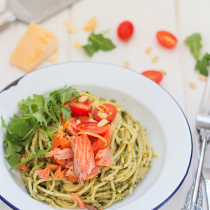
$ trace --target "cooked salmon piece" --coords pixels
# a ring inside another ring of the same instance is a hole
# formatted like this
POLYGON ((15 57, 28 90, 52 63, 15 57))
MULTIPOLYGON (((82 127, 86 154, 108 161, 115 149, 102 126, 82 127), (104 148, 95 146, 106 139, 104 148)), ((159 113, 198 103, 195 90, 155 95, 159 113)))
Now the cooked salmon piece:
POLYGON ((84 209, 85 208, 85 204, 84 203, 79 197, 80 196, 75 195, 77 194, 71 193, 73 197, 78 203, 81 209, 84 209))
POLYGON ((69 123, 68 121, 65 127, 66 132, 74 136, 78 135, 77 134, 76 125, 77 127, 75 120, 76 119, 70 119, 69 123))
POLYGON ((59 165, 54 164, 50 164, 49 166, 50 170, 56 171, 59 167, 59 165))
POLYGON ((67 162, 66 167, 66 168, 70 168, 74 165, 74 161, 72 160, 71 160, 67 162))
POLYGON ((71 148, 71 141, 69 139, 65 138, 66 133, 65 135, 65 133, 59 133, 54 135, 54 141, 53 139, 51 150, 55 150, 53 149, 58 148, 64 149, 65 148, 71 148))
MULTIPOLYGON (((27 163, 23 163, 23 164, 17 167, 17 170, 21 171, 21 170, 26 172, 27 171, 28 171, 27 163)), ((26 154, 22 155, 22 156, 19 162, 20 162, 27 157, 27 154, 26 154)))
POLYGON ((90 141, 86 135, 84 134, 80 135, 82 136, 77 136, 71 139, 72 151, 73 149, 74 157, 74 172, 77 177, 78 177, 80 185, 81 184, 83 184, 83 180, 86 178, 87 174, 90 174, 92 170, 95 166, 95 161, 93 152, 90 141))
POLYGON ((111 133, 112 133, 111 128, 111 126, 110 125, 106 125, 110 127, 109 128, 103 137, 105 138, 107 142, 106 143, 102 140, 98 138, 92 141, 91 140, 91 145, 95 156, 97 154, 99 150, 102 150, 106 148, 110 141, 111 133))
POLYGON ((96 166, 96 167, 92 169, 91 173, 87 175, 85 180, 89 180, 95 177, 100 171, 102 167, 103 166, 96 166))
POLYGON ((61 166, 56 170, 55 174, 55 178, 58 179, 61 172, 61 166))
POLYGON ((111 149, 110 151, 109 147, 104 148, 106 149, 100 150, 99 150, 95 157, 96 163, 98 165, 111 167, 111 162, 112 164, 111 157, 111 149))
POLYGON ((59 160, 54 156, 52 156, 51 161, 56 164, 62 167, 63 168, 67 167, 66 166, 66 160, 59 160))
POLYGON ((66 148, 62 150, 59 148, 55 148, 55 149, 49 152, 46 156, 46 157, 50 157, 54 156, 59 160, 65 160, 73 157, 73 153, 71 148, 66 148))
POLYGON ((75 174, 72 166, 71 168, 67 170, 66 175, 66 179, 71 182, 79 182, 78 178, 75 174))
POLYGON ((89 210, 97 210, 97 208, 96 208, 92 205, 85 205, 85 209, 86 208, 89 210))
POLYGON ((42 170, 36 170, 37 175, 42 179, 48 179, 49 177, 50 167, 48 167, 42 170))

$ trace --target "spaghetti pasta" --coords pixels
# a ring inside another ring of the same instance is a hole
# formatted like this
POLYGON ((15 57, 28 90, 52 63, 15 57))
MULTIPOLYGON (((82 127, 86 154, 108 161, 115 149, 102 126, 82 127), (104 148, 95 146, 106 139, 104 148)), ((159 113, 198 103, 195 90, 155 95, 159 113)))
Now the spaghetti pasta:
MULTIPOLYGON (((54 172, 50 171, 50 179, 40 179, 34 171, 43 169, 49 166, 51 163, 48 158, 46 158, 44 154, 31 160, 27 163, 28 171, 21 171, 21 176, 25 183, 25 187, 33 198, 39 201, 43 201, 57 209, 60 207, 71 209, 76 208, 78 205, 77 201, 72 197, 71 193, 75 193, 86 204, 91 204, 98 208, 101 207, 106 208, 110 206, 116 201, 124 199, 125 195, 132 192, 139 180, 143 178, 149 167, 152 166, 151 162, 152 156, 158 156, 153 153, 147 137, 147 132, 143 126, 137 121, 119 104, 113 100, 107 100, 98 98, 88 93, 81 92, 80 95, 87 95, 92 104, 114 104, 117 108, 118 112, 112 123, 112 133, 109 145, 113 150, 112 157, 112 168, 103 167, 99 174, 90 180, 85 180, 82 185, 68 181, 64 178, 60 180, 56 179, 54 172)), ((36 147, 40 149, 47 149, 48 145, 45 133, 39 126, 30 144, 25 145, 25 150, 28 156, 33 155, 36 147)), ((57 124, 52 124, 47 128, 52 131, 56 130, 58 126, 57 124)))

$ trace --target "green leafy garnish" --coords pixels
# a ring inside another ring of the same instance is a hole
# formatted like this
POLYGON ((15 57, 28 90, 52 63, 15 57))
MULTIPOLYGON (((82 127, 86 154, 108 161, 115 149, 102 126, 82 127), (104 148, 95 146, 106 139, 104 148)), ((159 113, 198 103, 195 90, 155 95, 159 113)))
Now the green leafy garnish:
POLYGON ((97 34, 91 33, 88 39, 89 43, 88 44, 83 46, 83 48, 87 54, 91 57, 92 57, 94 53, 95 53, 99 50, 107 51, 111 51, 113 49, 117 47, 112 43, 112 41, 110 39, 106 38, 105 39, 103 34, 97 34))
POLYGON ((1 115, 2 126, 6 128, 7 132, 4 142, 6 149, 5 157, 8 158, 11 168, 10 170, 14 169, 19 166, 49 151, 51 147, 51 144, 49 138, 53 141, 53 132, 55 132, 59 129, 60 125, 60 114, 62 113, 65 120, 70 120, 71 114, 71 110, 69 106, 63 103, 77 99, 80 95, 78 91, 74 88, 70 87, 65 87, 53 92, 52 92, 48 98, 46 98, 42 95, 38 95, 34 94, 33 99, 29 97, 25 100, 20 101, 18 104, 20 108, 23 113, 22 117, 15 115, 11 119, 8 127, 5 121, 1 115), (23 155, 25 151, 24 149, 26 145, 30 143, 37 129, 37 126, 41 126, 45 133, 47 139, 48 147, 49 148, 40 150, 36 147, 34 152, 37 153, 24 159, 20 161, 22 153, 23 155), (52 132, 46 126, 52 123, 58 123, 58 128, 52 132))
POLYGON ((200 53, 200 50, 202 46, 201 43, 201 35, 197 33, 198 34, 194 34, 186 38, 185 42, 189 47, 191 52, 196 60, 195 70, 198 70, 200 74, 205 75, 203 76, 208 76, 209 74, 209 70, 208 70, 210 58, 210 54, 206 53, 206 54, 202 56, 200 53))
POLYGON ((185 41, 185 42, 190 48, 191 53, 192 53, 196 60, 198 60, 200 55, 200 50, 202 46, 200 43, 201 41, 201 35, 199 34, 194 34, 188 37, 187 38, 185 41))

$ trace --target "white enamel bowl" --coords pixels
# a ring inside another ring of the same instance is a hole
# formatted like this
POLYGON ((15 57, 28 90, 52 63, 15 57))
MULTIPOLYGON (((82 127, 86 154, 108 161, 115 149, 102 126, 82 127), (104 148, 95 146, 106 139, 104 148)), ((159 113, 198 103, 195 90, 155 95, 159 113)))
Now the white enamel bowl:
MULTIPOLYGON (((9 119, 14 113, 18 113, 18 102, 34 94, 44 94, 46 97, 50 92, 65 86, 79 86, 79 90, 84 90, 103 98, 111 99, 115 99, 122 105, 148 130, 148 137, 154 151, 160 156, 152 159, 153 167, 149 169, 144 178, 139 182, 132 195, 126 196, 124 200, 117 202, 110 207, 109 210, 120 209, 120 210, 135 209, 139 207, 144 210, 158 209, 172 197, 182 184, 188 172, 190 166, 192 155, 192 141, 190 129, 187 120, 179 106, 173 98, 162 88, 154 82, 140 74, 124 68, 112 65, 100 63, 76 62, 49 66, 28 74, 19 80, 18 84, 2 91, 0 95, 0 115, 4 116, 6 123, 9 123, 9 119)), ((5 131, 1 126, 0 131, 0 164, 1 168, 0 177, 0 198, 6 203, 14 209, 29 210, 33 210, 42 209, 49 210, 54 208, 44 203, 35 200, 29 196, 17 171, 10 172, 8 164, 4 157, 5 151, 3 145, 3 141, 5 137, 5 131)))

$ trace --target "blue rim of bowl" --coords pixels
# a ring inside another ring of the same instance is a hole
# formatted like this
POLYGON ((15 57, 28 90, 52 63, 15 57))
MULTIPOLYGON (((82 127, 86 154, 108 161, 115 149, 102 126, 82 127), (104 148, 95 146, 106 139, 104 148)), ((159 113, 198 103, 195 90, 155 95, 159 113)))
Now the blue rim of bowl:
MULTIPOLYGON (((142 76, 146 77, 149 81, 154 83, 168 94, 174 101, 177 105, 181 111, 185 119, 188 126, 191 139, 191 153, 188 167, 187 168, 185 175, 178 186, 177 187, 170 195, 168 198, 167 198, 157 206, 151 210, 156 210, 163 206, 166 203, 172 198, 181 186, 183 183, 187 175, 188 174, 192 159, 193 151, 193 143, 191 130, 187 119, 181 107, 180 106, 172 96, 162 87, 152 80, 143 75, 139 74, 139 73, 129 69, 125 68, 124 69, 126 70, 137 74, 142 76)), ((93 63, 102 64, 124 68, 122 67, 117 65, 100 62, 94 62, 83 61, 79 61, 75 62, 66 62, 58 64, 53 65, 61 65, 69 63, 93 63)), ((7 90, 13 86, 19 85, 18 84, 18 83, 23 77, 27 75, 27 74, 23 76, 19 78, 7 86, 1 91, 0 90, 0 95, 3 91, 7 90)), ((10 207, 15 210, 20 210, 8 201, 5 199, 0 195, 0 199, 10 207)), ((40 68, 32 72, 29 72, 28 74, 33 73, 37 71, 41 70, 45 68, 49 68, 49 66, 45 66, 47 67, 40 68)))

